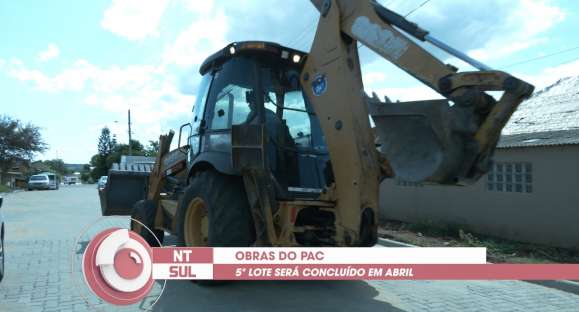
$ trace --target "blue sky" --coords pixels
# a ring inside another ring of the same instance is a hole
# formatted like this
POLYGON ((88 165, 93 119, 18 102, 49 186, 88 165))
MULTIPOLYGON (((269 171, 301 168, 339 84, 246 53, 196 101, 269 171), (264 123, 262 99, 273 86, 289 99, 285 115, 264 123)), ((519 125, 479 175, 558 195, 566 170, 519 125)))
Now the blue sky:
MULTIPOLYGON (((37 158, 44 159, 61 158, 70 163, 86 163, 95 152, 100 128, 108 125, 121 141, 126 141, 126 109, 132 108, 134 137, 142 142, 157 139, 160 132, 176 129, 189 119, 199 75, 198 67, 205 57, 232 41, 245 40, 268 40, 304 50, 311 45, 318 14, 307 0, 296 1, 270 0, 266 1, 130 0, 67 1, 0 0, 0 113, 40 126, 50 149, 37 158)), ((579 13, 579 1, 519 0, 467 1, 463 0, 432 0, 408 17, 430 31, 432 35, 468 53, 495 68, 504 69, 542 88, 562 77, 579 75, 579 47, 579 13), (510 67, 505 66, 568 49, 572 50, 553 56, 510 67)), ((437 96, 431 91, 362 47, 361 56, 366 91, 402 100, 423 99, 437 96)), ((381 4, 405 15, 421 4, 424 0, 382 0, 381 4)), ((444 60, 467 70, 468 66, 443 54, 436 53, 444 60)))

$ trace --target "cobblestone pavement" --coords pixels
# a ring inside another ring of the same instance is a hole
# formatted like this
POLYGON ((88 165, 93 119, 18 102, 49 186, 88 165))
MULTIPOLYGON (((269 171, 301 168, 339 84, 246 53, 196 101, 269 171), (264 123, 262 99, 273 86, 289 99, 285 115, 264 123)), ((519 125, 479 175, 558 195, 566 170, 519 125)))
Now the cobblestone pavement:
MULTIPOLYGON (((291 281, 237 282, 217 287, 202 287, 186 281, 170 281, 159 301, 154 307, 155 311, 343 311, 490 311, 494 312, 509 311, 579 311, 579 296, 553 289, 518 281, 311 281, 291 281)), ((3 211, 7 220, 6 265, 6 278, 0 285, 0 311, 90 311, 89 306, 79 294, 78 289, 84 286, 73 283, 71 276, 71 256, 76 238, 81 229, 99 217, 98 202, 95 189, 86 187, 78 187, 52 192, 26 192, 8 195, 3 211), (85 197, 81 206, 77 206, 79 201, 69 197, 85 197), (30 202, 36 202, 36 213, 32 213, 30 202), (59 231, 59 227, 67 224, 68 228, 59 231), (45 207, 44 200, 51 203, 51 207, 45 207), (62 203, 57 201, 57 196, 63 196, 62 203), (21 218, 21 214, 26 214, 27 220, 21 218)), ((116 311, 121 309, 99 303, 95 298, 90 298, 91 306, 103 311, 116 311)))

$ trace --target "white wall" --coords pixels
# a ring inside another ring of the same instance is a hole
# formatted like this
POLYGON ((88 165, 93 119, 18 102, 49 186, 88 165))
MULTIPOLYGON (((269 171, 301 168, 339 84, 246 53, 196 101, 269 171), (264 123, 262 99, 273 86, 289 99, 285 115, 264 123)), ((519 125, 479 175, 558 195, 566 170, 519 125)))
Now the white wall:
POLYGON ((431 222, 443 225, 453 224, 461 226, 470 231, 521 241, 579 249, 579 145, 517 148, 497 150, 495 157, 496 162, 531 162, 533 166, 533 193, 524 193, 487 191, 487 180, 486 176, 474 185, 466 187, 442 186, 426 186, 420 187, 400 186, 393 180, 385 180, 381 186, 380 218, 398 220, 409 222, 431 222))

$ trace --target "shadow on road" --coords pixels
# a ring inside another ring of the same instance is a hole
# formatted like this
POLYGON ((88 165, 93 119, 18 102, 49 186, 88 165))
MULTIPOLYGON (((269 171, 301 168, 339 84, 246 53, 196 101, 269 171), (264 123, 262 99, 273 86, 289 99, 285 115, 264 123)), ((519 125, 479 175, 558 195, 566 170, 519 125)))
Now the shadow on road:
POLYGON ((208 287, 203 287, 187 281, 168 281, 164 292, 160 299, 154 307, 154 311, 160 312, 171 311, 308 311, 390 311, 395 312, 402 311, 386 302, 375 299, 379 293, 375 288, 363 281, 239 281, 220 286, 208 287))

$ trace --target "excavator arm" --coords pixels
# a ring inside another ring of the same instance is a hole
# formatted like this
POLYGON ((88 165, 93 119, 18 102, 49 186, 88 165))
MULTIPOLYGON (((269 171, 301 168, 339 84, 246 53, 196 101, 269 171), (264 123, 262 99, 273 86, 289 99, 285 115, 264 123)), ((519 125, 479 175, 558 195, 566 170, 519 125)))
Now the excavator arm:
POLYGON ((346 245, 364 240, 360 225, 376 224, 379 181, 384 177, 395 177, 408 181, 448 184, 472 183, 488 171, 501 131, 519 104, 533 92, 533 86, 502 71, 496 71, 435 39, 427 32, 403 17, 373 1, 325 0, 310 0, 320 13, 316 35, 301 75, 302 86, 320 121, 330 155, 334 179, 320 199, 336 201, 337 237, 346 245), (358 41, 440 94, 447 99, 401 103, 383 102, 376 98, 368 98, 364 92, 357 47, 358 41), (427 41, 480 70, 459 73, 455 67, 446 65, 412 40, 410 36, 421 41, 427 41), (504 92, 498 102, 485 91, 504 92), (376 128, 372 129, 368 115, 373 117, 376 128))

